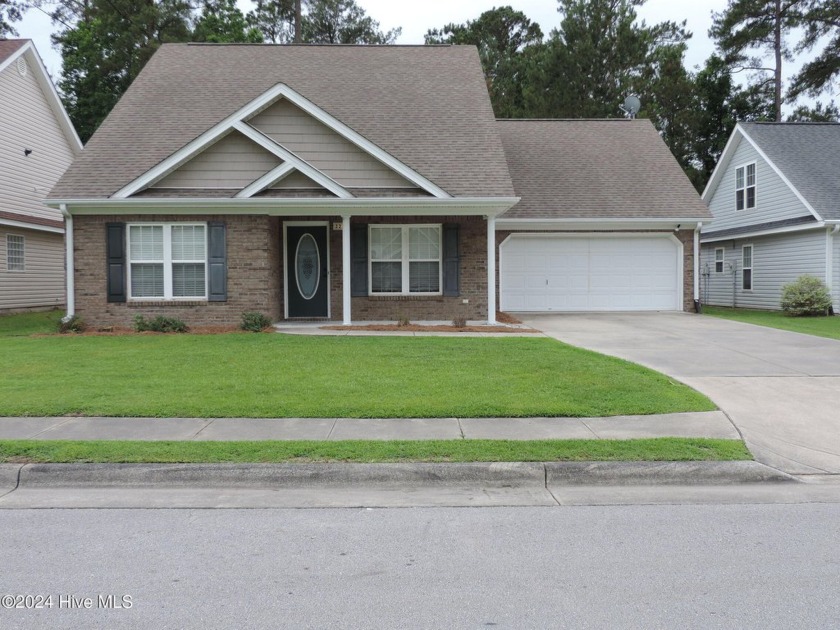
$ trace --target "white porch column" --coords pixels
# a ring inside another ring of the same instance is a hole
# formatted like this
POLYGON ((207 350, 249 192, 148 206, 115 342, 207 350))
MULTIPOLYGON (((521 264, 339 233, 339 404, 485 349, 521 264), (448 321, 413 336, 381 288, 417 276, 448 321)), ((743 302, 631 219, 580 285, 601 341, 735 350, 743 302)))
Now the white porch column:
POLYGON ((496 294, 495 289, 496 267, 495 242, 495 217, 487 216, 487 258, 488 306, 488 324, 496 324, 496 319, 495 315, 496 309, 496 294))
POLYGON ((352 323, 351 312, 351 267, 350 234, 350 215, 342 215, 342 285, 343 325, 349 325, 352 323))
POLYGON ((61 204, 60 208, 65 220, 65 240, 66 294, 66 311, 65 318, 69 320, 75 313, 74 263, 73 221, 73 217, 67 210, 65 204, 61 204))
POLYGON ((694 232, 693 276, 693 296, 696 306, 700 299, 700 284, 699 280, 700 266, 700 235, 703 223, 699 221, 694 232))

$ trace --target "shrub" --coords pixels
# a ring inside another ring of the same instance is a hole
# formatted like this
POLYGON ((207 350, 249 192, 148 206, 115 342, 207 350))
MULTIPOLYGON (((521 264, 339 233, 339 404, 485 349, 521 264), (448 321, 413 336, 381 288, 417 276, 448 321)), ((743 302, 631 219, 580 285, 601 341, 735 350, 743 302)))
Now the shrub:
POLYGON ((77 315, 68 318, 66 317, 59 320, 57 324, 57 332, 62 334, 73 333, 80 333, 85 331, 86 325, 83 319, 77 315))
POLYGON ((270 318, 259 312, 244 312, 242 316, 240 327, 242 330, 254 332, 259 332, 271 326, 272 323, 270 318))
POLYGON ((409 326, 411 323, 409 317, 403 314, 399 314, 397 318, 397 325, 398 327, 402 327, 409 326))
POLYGON ((142 315, 136 315, 134 319, 134 324, 136 332, 143 332, 148 331, 166 333, 172 332, 179 333, 187 332, 187 327, 184 322, 176 318, 160 316, 154 318, 150 320, 146 320, 142 315))
POLYGON ((465 328, 467 325, 467 321, 465 317, 461 316, 457 316, 453 318, 452 323, 453 327, 458 328, 465 328))
POLYGON ((823 281, 813 276, 803 275, 793 282, 784 286, 782 290, 781 308, 787 313, 793 316, 812 316, 827 315, 832 305, 832 300, 827 287, 823 281))

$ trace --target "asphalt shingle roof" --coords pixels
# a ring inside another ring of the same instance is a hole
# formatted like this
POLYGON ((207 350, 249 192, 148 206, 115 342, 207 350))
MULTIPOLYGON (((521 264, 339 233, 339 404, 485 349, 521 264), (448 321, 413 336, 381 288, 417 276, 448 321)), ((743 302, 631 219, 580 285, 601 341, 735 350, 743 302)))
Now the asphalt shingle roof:
POLYGON ((513 196, 513 190, 477 51, 473 46, 311 46, 167 44, 159 49, 50 194, 51 199, 107 198, 195 138, 278 83, 285 84, 454 196, 499 197, 513 196))
POLYGON ((710 213, 649 120, 616 119, 602 120, 499 120, 498 124, 516 194, 522 200, 502 218, 711 218, 710 213))
POLYGON ((0 39, 0 63, 2 63, 23 46, 31 40, 25 39, 0 39))
POLYGON ((829 220, 840 220, 840 124, 834 123, 740 123, 741 127, 788 179, 792 184, 823 218, 829 220))

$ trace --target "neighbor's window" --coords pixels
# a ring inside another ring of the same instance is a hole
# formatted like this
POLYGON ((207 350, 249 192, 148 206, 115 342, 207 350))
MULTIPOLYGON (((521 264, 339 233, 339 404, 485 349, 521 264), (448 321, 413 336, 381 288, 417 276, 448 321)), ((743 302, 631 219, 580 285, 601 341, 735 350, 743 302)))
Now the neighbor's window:
POLYGON ((744 291, 752 290, 753 251, 753 245, 744 245, 742 249, 742 287, 744 291))
POLYGON ((725 251, 724 248, 715 248, 715 273, 723 273, 724 269, 724 264, 725 260, 724 256, 725 251))
POLYGON ((441 280, 441 225, 408 225, 404 226, 382 225, 373 225, 369 227, 370 267, 370 294, 440 294, 441 280))
POLYGON ((736 169, 736 209, 739 210, 755 208, 756 204, 756 164, 752 163, 736 169))
POLYGON ((137 224, 128 226, 128 249, 130 298, 178 299, 206 297, 206 226, 202 224, 137 224))
POLYGON ((24 236, 18 235, 7 234, 6 240, 7 250, 7 271, 25 271, 25 241, 24 236))

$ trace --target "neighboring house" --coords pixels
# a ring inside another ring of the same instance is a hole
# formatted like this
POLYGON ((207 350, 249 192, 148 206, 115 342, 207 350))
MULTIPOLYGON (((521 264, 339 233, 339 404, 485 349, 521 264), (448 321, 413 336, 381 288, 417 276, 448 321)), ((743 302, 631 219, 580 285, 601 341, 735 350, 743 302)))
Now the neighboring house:
POLYGON ((81 152, 82 146, 38 54, 30 40, 0 40, 0 312, 6 312, 59 306, 65 304, 64 241, 64 223, 60 211, 44 206, 44 198, 76 156, 81 152))
POLYGON ((496 121, 492 111, 477 51, 472 46, 301 46, 174 44, 161 47, 49 196, 49 204, 67 212, 75 275, 70 277, 68 308, 95 325, 130 324, 135 314, 176 316, 190 324, 237 323, 244 311, 261 311, 276 319, 397 320, 495 320, 497 306, 513 311, 693 309, 695 296, 694 254, 699 224, 711 217, 649 121, 496 121))
POLYGON ((836 236, 840 226, 840 123, 738 123, 702 196, 714 216, 714 224, 702 230, 701 297, 707 304, 779 310, 782 287, 805 274, 818 277, 830 287, 836 312, 840 309, 840 237, 836 236))

